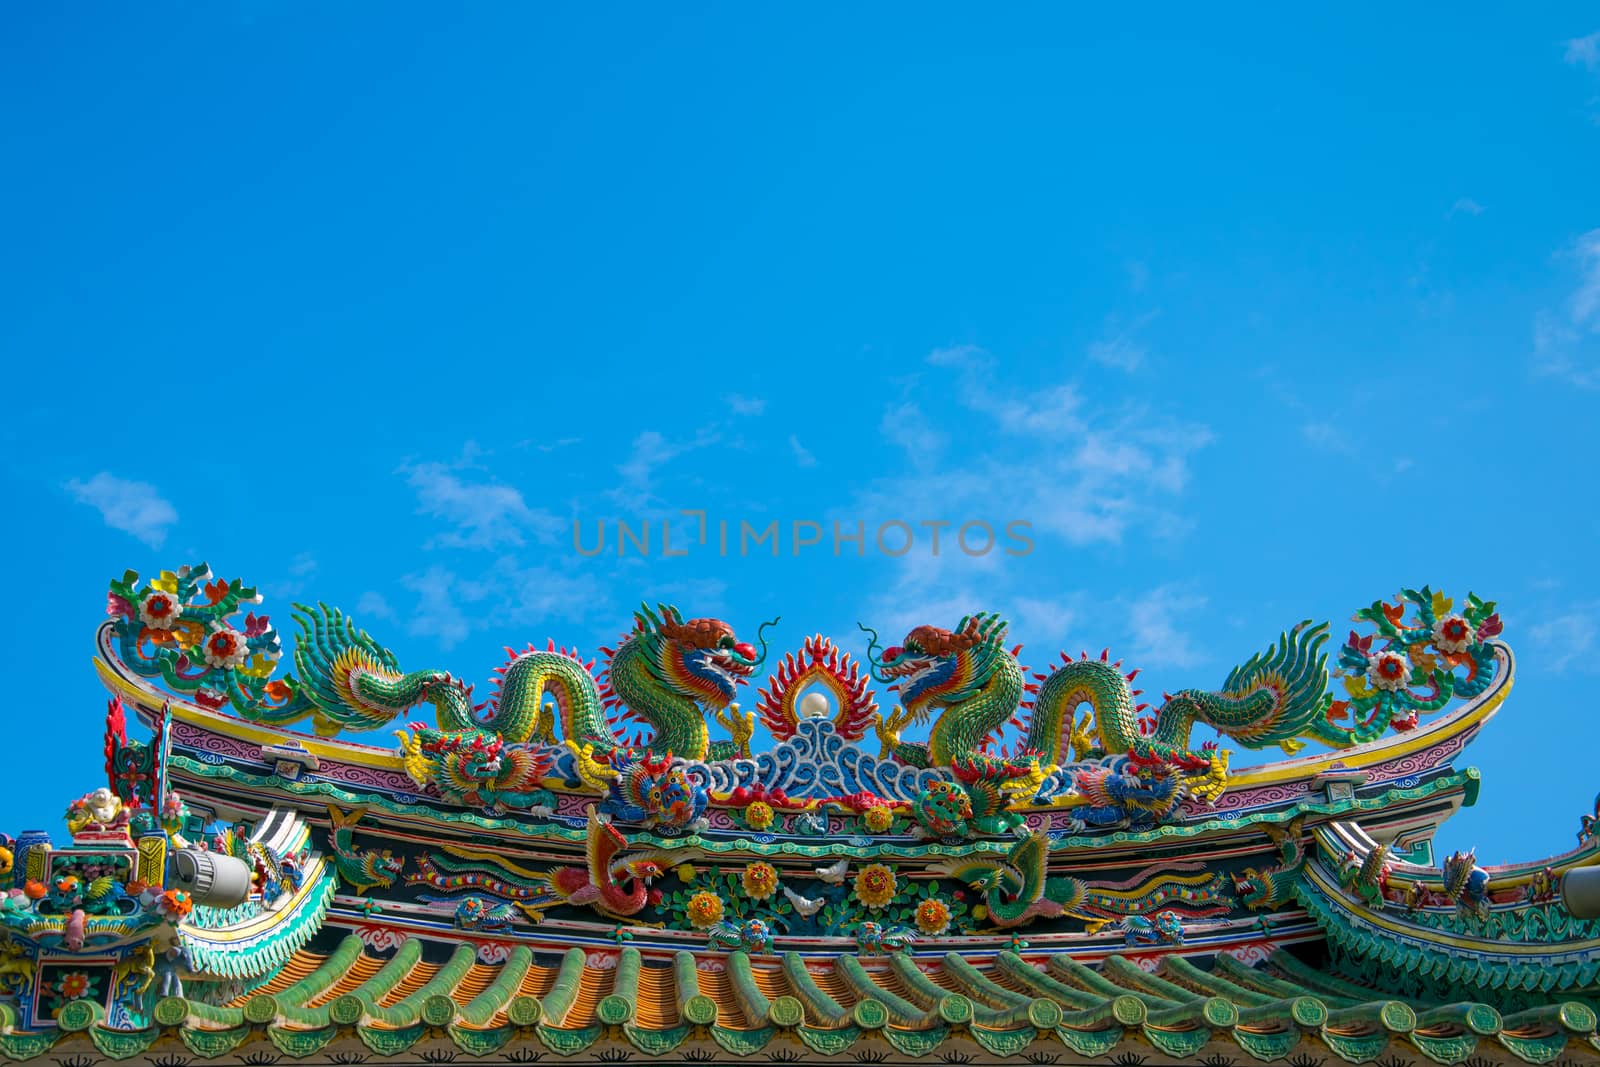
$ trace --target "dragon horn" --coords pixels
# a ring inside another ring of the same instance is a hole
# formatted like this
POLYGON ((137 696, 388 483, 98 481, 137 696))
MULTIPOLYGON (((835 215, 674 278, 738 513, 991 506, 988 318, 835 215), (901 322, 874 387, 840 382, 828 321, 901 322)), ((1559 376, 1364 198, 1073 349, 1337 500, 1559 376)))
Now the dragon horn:
POLYGON ((642 629, 659 630, 662 622, 656 613, 647 604, 642 602, 639 609, 635 614, 636 621, 642 629))
POLYGON ((760 649, 755 665, 760 666, 764 663, 768 653, 768 645, 764 635, 767 629, 776 625, 782 620, 780 616, 763 623, 758 627, 757 638, 760 645, 760 649))
POLYGON ((880 671, 878 654, 881 650, 878 632, 858 622, 858 628, 869 635, 869 640, 866 664, 869 672, 873 679, 881 683, 887 683, 892 680, 880 671))

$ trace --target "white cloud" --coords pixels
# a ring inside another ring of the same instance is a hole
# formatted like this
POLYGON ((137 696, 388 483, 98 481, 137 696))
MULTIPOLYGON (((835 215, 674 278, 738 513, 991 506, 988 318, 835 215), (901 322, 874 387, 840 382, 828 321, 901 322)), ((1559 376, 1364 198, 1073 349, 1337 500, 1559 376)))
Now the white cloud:
POLYGON ((1475 216, 1481 215, 1485 210, 1483 206, 1471 198, 1458 198, 1447 213, 1447 218, 1460 214, 1475 216))
POLYGON ((564 437, 551 442, 542 443, 535 445, 538 451, 548 453, 580 443, 582 439, 578 437, 564 437))
POLYGON ((1582 387, 1592 388, 1600 386, 1600 343, 1595 340, 1600 334, 1600 227, 1581 235, 1568 250, 1568 258, 1577 264, 1577 284, 1562 310, 1543 309, 1534 318, 1534 368, 1538 373, 1559 377, 1582 387))
POLYGON ((153 549, 161 549, 171 526, 177 523, 179 516, 174 506, 162 496, 155 486, 148 483, 122 479, 102 470, 86 482, 73 479, 64 486, 79 503, 99 509, 106 526, 130 534, 153 549))
POLYGON ((1140 369, 1148 354, 1148 348, 1136 337, 1140 330, 1156 317, 1157 312, 1149 312, 1125 323, 1116 315, 1108 316, 1103 327, 1102 336, 1088 346, 1087 354, 1090 359, 1103 365, 1130 373, 1140 369))
POLYGON ((617 469, 623 481, 621 493, 633 500, 648 493, 657 470, 681 455, 714 444, 720 437, 714 430, 703 429, 691 440, 674 442, 655 430, 642 431, 633 440, 629 456, 617 469))
POLYGON ((1081 398, 1072 386, 1064 384, 1044 388, 1032 387, 1025 390, 995 389, 996 362, 987 351, 975 345, 962 345, 933 350, 926 361, 933 366, 953 369, 958 373, 957 396, 963 406, 992 418, 1002 432, 1020 436, 1055 436, 1080 432, 1085 425, 1079 414, 1082 405, 1081 398))
MULTIPOLYGON (((1077 617, 1077 612, 1072 605, 1075 599, 1055 600, 1030 596, 1015 596, 1008 600, 1009 609, 1015 619, 1018 637, 1040 647, 1060 644, 1065 640, 1077 617)), ((1035 656, 1035 663, 1044 662, 1035 656)))
POLYGON ((732 394, 725 399, 729 407, 734 414, 744 416, 758 416, 764 413, 766 405, 765 399, 732 394))
POLYGON ((798 466, 808 468, 816 465, 816 460, 813 454, 803 446, 796 435, 791 434, 788 441, 791 451, 798 466))
POLYGON ((1129 608, 1128 626, 1134 641, 1129 660, 1140 666, 1189 668, 1203 662, 1205 657, 1193 647, 1190 636, 1180 629, 1179 617, 1198 611, 1207 604, 1206 598, 1171 585, 1165 585, 1157 588, 1132 602, 1129 608))
POLYGON ((501 557, 493 566, 473 580, 460 582, 461 599, 481 603, 482 624, 542 625, 549 620, 579 622, 587 619, 595 605, 603 606, 607 598, 596 574, 571 567, 554 567, 541 564, 524 565, 512 557, 501 557))
POLYGON ((563 527, 559 519, 551 513, 528 506, 520 491, 511 486, 490 482, 467 481, 458 472, 460 466, 432 462, 400 467, 417 496, 419 512, 445 521, 456 528, 429 542, 429 546, 487 549, 505 545, 522 545, 524 533, 531 533, 542 542, 554 539, 563 527))
POLYGON ((457 603, 457 577, 454 572, 436 566, 420 574, 408 575, 400 581, 403 586, 417 595, 416 605, 408 617, 407 630, 411 635, 432 638, 445 650, 453 648, 468 636, 473 627, 457 603))
POLYGON ((1318 420, 1302 424, 1301 431, 1303 438, 1314 447, 1323 451, 1344 455, 1352 455, 1356 452, 1353 444, 1343 430, 1332 422, 1318 420))
POLYGON ((1597 316, 1600 311, 1600 229, 1594 229, 1583 235, 1575 245, 1575 252, 1580 265, 1580 283, 1571 300, 1571 318, 1575 325, 1586 326, 1593 332, 1600 326, 1597 316))
POLYGON ((355 609, 356 617, 361 618, 373 618, 385 620, 391 620, 395 618, 395 611, 383 595, 374 591, 365 591, 358 600, 355 609))
POLYGON ((1586 672, 1593 672, 1600 663, 1596 656, 1597 645, 1600 634, 1596 621, 1596 611, 1600 609, 1600 603, 1579 605, 1579 610, 1549 619, 1530 628, 1529 633, 1532 640, 1548 658, 1548 669, 1557 672, 1564 672, 1575 667, 1586 672))
POLYGON ((935 427, 914 402, 904 402, 887 408, 880 423, 880 430, 887 439, 904 450, 911 464, 918 469, 927 469, 934 465, 942 454, 946 440, 944 434, 935 427))
POLYGON ((1086 352, 1089 358, 1103 365, 1129 372, 1135 371, 1142 365, 1147 354, 1147 348, 1124 335, 1098 340, 1091 344, 1086 352))
POLYGON ((1564 60, 1569 64, 1579 65, 1592 72, 1600 71, 1600 30, 1583 37, 1570 39, 1565 44, 1564 60))
POLYGON ((957 463, 941 464, 945 440, 913 399, 903 400, 887 408, 881 427, 886 437, 906 450, 913 470, 895 473, 860 490, 844 518, 870 524, 892 519, 915 523, 939 518, 983 519, 1000 524, 1015 520, 1031 521, 1035 532, 1076 545, 1119 542, 1133 523, 1141 523, 1157 537, 1181 533, 1185 525, 1166 507, 1166 499, 1187 487, 1191 457, 1214 439, 1209 427, 1172 420, 1135 405, 1085 405, 1071 383, 1007 388, 998 364, 983 349, 969 345, 935 350, 927 362, 955 374, 953 392, 960 405, 993 425, 969 417, 961 422, 968 439, 987 441, 986 448, 965 450, 957 463), (995 430, 1011 441, 997 440, 995 430))

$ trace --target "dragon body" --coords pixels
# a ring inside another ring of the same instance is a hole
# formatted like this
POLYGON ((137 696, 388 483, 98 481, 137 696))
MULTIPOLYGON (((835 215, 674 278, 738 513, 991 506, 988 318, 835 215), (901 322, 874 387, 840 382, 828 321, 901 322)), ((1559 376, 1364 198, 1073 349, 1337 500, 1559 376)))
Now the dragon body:
POLYGON ((1038 831, 1018 840, 1001 859, 986 856, 964 857, 941 862, 930 869, 965 882, 981 891, 990 920, 1001 929, 1025 925, 1037 918, 1073 917, 1084 921, 1091 933, 1114 920, 1179 904, 1209 912, 1226 910, 1214 875, 1163 873, 1134 886, 1098 886, 1070 876, 1053 877, 1046 874, 1050 836, 1038 831))
POLYGON ((1127 755, 1144 764, 1163 764, 1183 770, 1183 777, 1216 775, 1218 757, 1212 750, 1190 748, 1190 734, 1195 723, 1208 725, 1253 749, 1277 744, 1292 753, 1308 738, 1340 746, 1353 742, 1353 733, 1328 721, 1331 698, 1325 694, 1327 625, 1300 624, 1264 652, 1235 668, 1218 691, 1188 689, 1169 696, 1151 722, 1141 724, 1131 680, 1108 656, 1065 661, 1035 686, 1026 685, 1016 650, 1005 647, 1006 623, 993 613, 964 617, 954 631, 923 625, 870 661, 875 677, 898 687, 903 705, 877 728, 886 752, 916 766, 944 766, 980 755, 1000 729, 1028 710, 1023 748, 1043 764, 1060 765, 1078 757, 1127 755), (925 721, 937 711, 927 743, 905 743, 898 738, 903 727, 925 721), (1087 706, 1089 722, 1078 723, 1077 711, 1087 706), (1036 696, 1026 705, 1023 696, 1032 689, 1036 696))
MULTIPOLYGON (((737 688, 764 660, 765 651, 738 641, 729 625, 716 619, 684 619, 674 607, 640 608, 633 629, 610 654, 603 685, 576 654, 554 646, 513 652, 496 673, 494 694, 482 710, 474 705, 470 688, 444 671, 399 672, 392 656, 335 609, 320 604, 316 610, 298 609, 303 634, 295 652, 300 692, 319 709, 313 717, 319 731, 382 726, 409 708, 425 703, 434 706, 439 734, 490 735, 507 744, 554 743, 557 730, 569 745, 605 755, 623 746, 609 716, 648 726, 647 746, 691 761, 747 754, 754 718, 729 709, 737 688), (708 717, 729 726, 734 742, 710 742, 708 717)), ((440 790, 459 789, 447 776, 440 790)))
MULTIPOLYGON (((692 761, 748 755, 755 715, 741 714, 732 702, 737 690, 765 661, 766 651, 739 640, 727 622, 709 618, 686 619, 673 606, 641 607, 598 681, 589 662, 553 645, 514 652, 496 672, 496 691, 485 705, 475 705, 471 687, 444 670, 403 671, 394 655, 340 610, 325 604, 293 606, 299 633, 293 653, 294 675, 272 678, 282 654, 279 634, 266 615, 234 616, 261 598, 240 580, 217 581, 203 564, 163 573, 141 586, 134 571, 111 583, 107 604, 120 659, 138 675, 161 678, 170 688, 213 708, 228 704, 249 720, 283 727, 308 719, 319 736, 384 727, 410 708, 432 704, 439 733, 489 733, 509 744, 556 741, 557 725, 567 743, 604 754, 623 746, 611 720, 641 722, 647 729, 644 745, 692 761), (727 727, 734 740, 711 742, 710 719, 727 727)), ((858 700, 851 706, 852 721, 864 720, 872 709, 858 700)))

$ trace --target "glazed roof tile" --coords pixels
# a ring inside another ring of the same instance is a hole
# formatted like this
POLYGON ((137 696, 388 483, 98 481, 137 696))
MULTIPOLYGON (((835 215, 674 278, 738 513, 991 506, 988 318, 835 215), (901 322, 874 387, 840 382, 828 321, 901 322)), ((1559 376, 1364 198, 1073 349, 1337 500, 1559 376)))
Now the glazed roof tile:
POLYGON ((1068 1049, 1079 1059, 1138 1056, 1221 1063, 1237 1052, 1261 1061, 1286 1061, 1299 1052, 1327 1051, 1348 1062, 1368 1062, 1390 1048, 1441 1063, 1464 1063, 1476 1054, 1541 1063, 1579 1047, 1600 1052, 1593 1007, 1577 998, 1506 1016, 1479 1002, 1436 1003, 1395 997, 1319 972, 1283 949, 1254 967, 1225 956, 1204 967, 1177 955, 1115 954, 1094 969, 1058 955, 1041 964, 1005 951, 990 959, 840 956, 830 961, 748 954, 645 956, 631 946, 603 953, 574 948, 559 956, 516 946, 498 964, 483 963, 465 943, 441 961, 423 960, 423 942, 408 939, 385 960, 374 955, 352 934, 326 954, 302 950, 268 983, 219 1007, 172 996, 156 1003, 156 1027, 136 1034, 105 1029, 92 1004, 78 1001, 62 1012, 59 1032, 0 1034, 0 1052, 21 1059, 86 1038, 107 1055, 134 1055, 162 1041, 182 1042, 201 1055, 239 1052, 258 1040, 303 1057, 339 1040, 355 1040, 383 1056, 441 1043, 480 1055, 530 1038, 547 1051, 573 1056, 625 1044, 664 1061, 704 1061, 697 1049, 717 1049, 716 1058, 751 1055, 796 1042, 822 1055, 840 1054, 862 1044, 894 1059, 924 1055, 951 1043, 981 1060, 1036 1053, 1035 1063, 1068 1049))

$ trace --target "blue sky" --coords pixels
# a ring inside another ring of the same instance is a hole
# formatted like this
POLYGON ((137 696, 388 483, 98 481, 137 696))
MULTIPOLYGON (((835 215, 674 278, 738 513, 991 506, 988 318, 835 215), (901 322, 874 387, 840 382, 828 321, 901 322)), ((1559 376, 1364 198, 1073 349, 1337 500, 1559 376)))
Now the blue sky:
POLYGON ((1 614, 15 744, 6 829, 45 825, 98 778, 101 694, 88 661, 109 577, 201 560, 258 584, 282 627, 293 597, 347 606, 402 659, 485 680, 505 644, 549 638, 593 650, 647 597, 729 619, 744 635, 777 613, 779 648, 821 630, 859 653, 858 618, 891 633, 981 608, 1006 612, 1030 662, 1110 645, 1153 691, 1208 685, 1303 616, 1334 619, 1410 583, 1499 599, 1521 672, 1514 698, 1468 754, 1486 777, 1481 800, 1441 835, 1491 863, 1565 849, 1600 784, 1593 765, 1600 509, 1588 485, 1600 434, 1600 19, 1584 4, 1426 11, 1351 10, 1341 22, 1285 11, 1227 21, 1197 10, 1113 24, 1065 7, 769 9, 311 7, 258 3, 140 11, 112 5, 10 11, 0 42, 4 225, 0 286, 10 610, 1 614), (1021 558, 916 549, 900 558, 789 549, 793 522, 1030 522, 1035 551, 1021 558), (571 523, 686 521, 679 511, 784 528, 783 555, 586 558, 573 551, 571 523))

